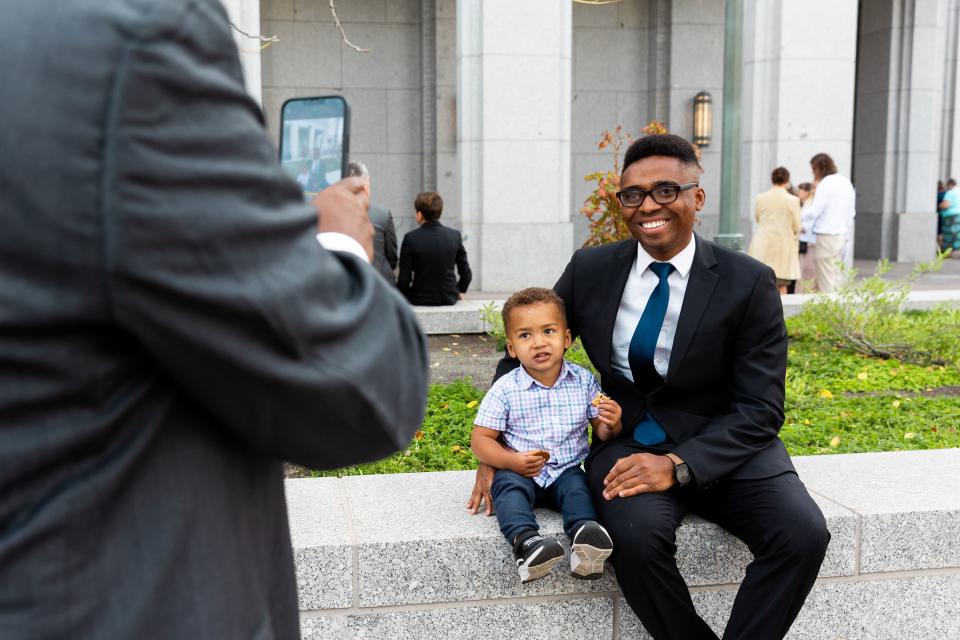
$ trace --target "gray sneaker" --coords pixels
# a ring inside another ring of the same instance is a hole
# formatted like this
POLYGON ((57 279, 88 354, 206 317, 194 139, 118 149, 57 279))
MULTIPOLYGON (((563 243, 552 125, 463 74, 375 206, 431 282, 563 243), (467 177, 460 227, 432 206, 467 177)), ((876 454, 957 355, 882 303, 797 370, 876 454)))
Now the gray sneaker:
POLYGON ((599 579, 603 573, 605 560, 611 555, 613 547, 612 539, 606 530, 598 522, 590 521, 578 528, 573 537, 570 559, 571 572, 572 576, 579 579, 594 580, 599 579))

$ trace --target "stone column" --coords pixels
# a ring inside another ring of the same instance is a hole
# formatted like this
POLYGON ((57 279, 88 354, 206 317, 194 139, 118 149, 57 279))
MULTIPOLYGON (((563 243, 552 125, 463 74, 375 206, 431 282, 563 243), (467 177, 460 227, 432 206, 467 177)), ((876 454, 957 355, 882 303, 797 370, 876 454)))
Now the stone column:
POLYGON ((871 3, 871 10, 863 12, 858 60, 855 166, 854 177, 858 192, 858 257, 883 258, 899 261, 931 260, 935 246, 935 185, 940 168, 942 96, 946 59, 945 42, 946 38, 947 4, 946 0, 887 0, 871 3))
MULTIPOLYGON (((825 152, 833 158, 841 174, 852 177, 853 121, 858 9, 856 0, 820 0, 773 2, 762 0, 745 0, 744 79, 742 204, 752 222, 754 196, 769 188, 771 171, 779 165, 789 169, 793 185, 813 180, 808 160, 817 153, 825 152)), ((749 224, 741 228, 745 233, 751 228, 749 224)))
MULTIPOLYGON (((669 88, 667 92, 668 108, 667 120, 671 132, 693 140, 693 98, 701 91, 710 92, 713 100, 713 132, 711 145, 702 148, 701 164, 704 170, 700 181, 706 192, 706 202, 694 231, 705 238, 712 239, 719 229, 721 182, 723 87, 725 18, 725 3, 719 0, 704 2, 700 0, 673 0, 669 5, 669 55, 660 57, 656 63, 670 65, 666 77, 669 88)), ((659 18, 650 17, 652 25, 657 25, 659 18)), ((651 26, 651 31, 661 31, 660 27, 651 26)), ((663 78, 663 70, 656 70, 657 74, 663 78)))
POLYGON ((960 65, 958 65, 958 53, 960 53, 960 0, 947 0, 947 13, 945 49, 946 58, 944 71, 943 92, 942 128, 939 177, 945 180, 960 172, 960 122, 957 122, 957 117, 960 112, 960 92, 957 87, 960 83, 960 65))
POLYGON ((261 42, 257 39, 249 36, 260 36, 260 0, 222 0, 231 21, 234 26, 234 38, 240 53, 240 58, 244 73, 244 78, 247 90, 256 101, 261 104, 262 87, 260 50, 261 42))
POLYGON ((512 291, 525 286, 551 286, 561 274, 573 250, 573 232, 570 220, 570 144, 572 3, 553 0, 457 0, 457 136, 461 185, 460 212, 474 275, 473 290, 512 291))

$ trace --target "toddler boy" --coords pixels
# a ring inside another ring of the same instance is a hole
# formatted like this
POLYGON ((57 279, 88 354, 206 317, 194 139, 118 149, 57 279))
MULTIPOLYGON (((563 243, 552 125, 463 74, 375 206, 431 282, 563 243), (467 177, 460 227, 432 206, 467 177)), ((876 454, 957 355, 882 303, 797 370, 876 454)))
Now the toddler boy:
POLYGON ((521 581, 525 583, 546 576, 562 557, 564 548, 553 538, 541 538, 532 508, 543 505, 562 512, 564 529, 572 543, 570 562, 572 576, 583 579, 598 579, 603 573, 604 561, 612 553, 612 539, 598 522, 581 464, 588 454, 587 421, 593 425, 595 437, 603 441, 618 435, 622 429, 620 405, 602 394, 594 376, 586 369, 564 361, 563 355, 572 342, 562 299, 551 289, 528 288, 511 295, 502 309, 509 355, 518 358, 522 365, 499 379, 485 396, 479 408, 471 438, 471 447, 478 459, 497 469, 491 490, 493 502, 502 533, 513 548, 521 581))

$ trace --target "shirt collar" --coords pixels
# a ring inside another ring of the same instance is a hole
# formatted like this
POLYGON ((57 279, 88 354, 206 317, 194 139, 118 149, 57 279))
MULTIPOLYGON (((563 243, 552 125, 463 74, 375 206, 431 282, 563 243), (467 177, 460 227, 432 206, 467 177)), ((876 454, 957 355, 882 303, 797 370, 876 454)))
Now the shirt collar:
MULTIPOLYGON (((691 234, 691 239, 684 249, 667 261, 672 264, 674 268, 681 278, 686 278, 690 271, 695 253, 696 245, 695 235, 691 234)), ((655 259, 649 255, 638 241, 638 252, 635 267, 638 274, 642 274, 655 259)))
MULTIPOLYGON (((549 388, 533 378, 525 369, 522 364, 518 369, 516 383, 518 388, 522 390, 528 389, 532 385, 537 385, 544 388, 549 388)), ((565 359, 562 363, 560 373, 553 387, 556 387, 567 375, 572 375, 572 371, 567 365, 565 359)))

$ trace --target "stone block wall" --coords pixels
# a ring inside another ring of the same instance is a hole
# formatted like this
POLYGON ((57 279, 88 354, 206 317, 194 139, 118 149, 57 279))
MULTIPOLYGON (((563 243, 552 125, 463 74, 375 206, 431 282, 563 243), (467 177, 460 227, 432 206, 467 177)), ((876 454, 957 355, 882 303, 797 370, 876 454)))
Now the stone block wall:
MULTIPOLYGON (((578 640, 649 640, 647 633, 620 594, 611 567, 599 581, 576 581, 558 567, 551 575, 527 585, 519 584, 510 547, 499 533, 495 518, 468 515, 465 505, 474 478, 471 471, 287 480, 287 496, 297 573, 302 635, 307 640, 489 640, 493 638, 568 638, 578 640)), ((960 637, 960 555, 956 542, 960 533, 960 449, 803 457, 794 459, 800 476, 824 515, 832 536, 817 582, 787 637, 791 640, 890 640, 908 638, 951 640, 960 637)), ((677 532, 677 560, 699 614, 720 635, 752 554, 741 542, 709 522, 690 515, 677 532)), ((568 547, 557 512, 538 510, 541 534, 554 536, 568 547)))

